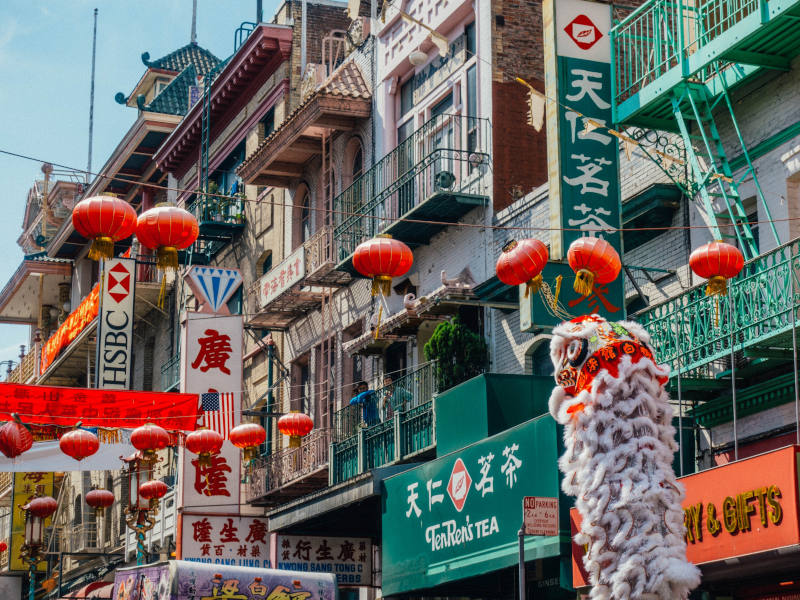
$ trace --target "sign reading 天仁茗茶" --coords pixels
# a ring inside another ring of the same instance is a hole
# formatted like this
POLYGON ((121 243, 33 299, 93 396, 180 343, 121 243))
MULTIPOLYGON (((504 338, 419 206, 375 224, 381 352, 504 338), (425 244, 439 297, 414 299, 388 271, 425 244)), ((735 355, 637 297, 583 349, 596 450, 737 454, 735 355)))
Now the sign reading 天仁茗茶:
MULTIPOLYGON (((550 262, 542 274, 545 282, 552 288, 557 275, 564 277, 559 300, 570 313, 577 315, 595 312, 610 319, 624 319, 624 288, 621 276, 608 285, 596 286, 590 296, 582 297, 572 289, 572 272, 564 261, 570 244, 579 237, 589 235, 606 239, 622 257, 620 193, 617 138, 609 134, 605 126, 612 127, 610 42, 611 10, 610 5, 580 0, 545 0, 543 4, 549 200, 550 204, 550 262)), ((542 303, 546 298, 540 293, 524 298, 521 291, 521 329, 528 330, 551 327, 562 319, 552 315, 542 303)))
MULTIPOLYGON (((555 422, 548 416, 532 420, 423 465, 385 480, 385 506, 383 515, 382 584, 384 594, 393 595, 478 575, 513 565, 517 562, 517 536, 522 520, 521 512, 508 507, 521 507, 525 496, 557 497, 559 493, 557 462, 558 437, 555 422)), ((559 555, 559 537, 530 537, 525 540, 525 548, 542 558, 559 555)))

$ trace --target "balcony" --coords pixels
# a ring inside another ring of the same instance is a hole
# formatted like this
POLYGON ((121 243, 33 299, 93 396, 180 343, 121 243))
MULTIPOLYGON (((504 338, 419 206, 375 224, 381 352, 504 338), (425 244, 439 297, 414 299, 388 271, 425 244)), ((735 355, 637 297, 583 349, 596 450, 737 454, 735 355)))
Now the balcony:
POLYGON ((169 359, 166 363, 161 366, 161 390, 165 392, 171 392, 178 391, 180 384, 180 352, 178 352, 169 359))
POLYGON ((363 402, 348 405, 334 414, 333 442, 331 446, 331 460, 330 481, 331 485, 344 481, 362 473, 389 464, 403 462, 431 451, 435 445, 433 398, 437 390, 435 363, 427 363, 412 370, 389 385, 377 389, 366 397, 363 402))
POLYGON ((652 336, 651 342, 659 362, 668 364, 673 374, 680 369, 681 373, 696 373, 707 376, 712 362, 730 356, 732 343, 735 351, 753 357, 791 357, 792 343, 792 328, 797 318, 792 316, 800 306, 800 238, 747 262, 739 276, 728 282, 728 296, 705 296, 705 285, 697 286, 665 302, 649 308, 635 315, 637 321, 643 325, 652 336))
POLYGON ((699 3, 686 0, 651 0, 637 9, 611 30, 612 63, 616 64, 612 86, 614 122, 676 131, 672 115, 672 89, 684 82, 705 85, 711 98, 719 95, 725 86, 732 87, 764 68, 788 71, 790 62, 800 51, 800 0, 707 0, 699 3))
POLYGON ((248 468, 249 480, 247 494, 248 503, 258 506, 275 506, 325 486, 328 481, 328 462, 331 433, 330 429, 316 429, 303 438, 299 448, 287 448, 256 460, 248 468))
POLYGON ((199 227, 198 241, 193 254, 202 255, 202 261, 193 260, 196 265, 200 262, 207 262, 239 233, 244 229, 245 218, 244 207, 245 198, 243 194, 233 194, 229 196, 222 197, 212 194, 200 194, 186 209, 196 217, 199 227))
POLYGON ((23 384, 31 382, 35 379, 36 356, 34 352, 30 352, 25 355, 17 366, 11 371, 6 380, 6 382, 23 384))
POLYGON ((381 233, 388 234, 412 246, 429 243, 431 237, 475 208, 488 204, 488 173, 490 162, 490 124, 488 120, 458 115, 438 115, 427 122, 377 163, 334 199, 336 222, 334 237, 338 255, 338 269, 354 273, 350 259, 358 244, 381 233))
POLYGON ((323 287, 338 287, 350 281, 350 274, 335 270, 333 236, 331 227, 323 227, 280 263, 260 278, 249 290, 249 313, 253 314, 249 324, 255 325, 271 329, 286 329, 292 321, 313 309, 319 307, 324 293, 323 287))

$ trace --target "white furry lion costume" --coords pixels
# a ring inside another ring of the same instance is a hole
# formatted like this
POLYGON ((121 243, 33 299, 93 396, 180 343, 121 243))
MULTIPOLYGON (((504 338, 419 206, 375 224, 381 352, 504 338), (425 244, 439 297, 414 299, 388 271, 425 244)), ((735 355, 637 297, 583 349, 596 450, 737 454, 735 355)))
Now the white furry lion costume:
POLYGON ((588 315, 563 323, 554 329, 550 348, 558 385, 550 396, 549 409, 554 418, 563 425, 566 451, 558 463, 564 475, 562 490, 576 499, 575 504, 582 517, 581 531, 575 536, 576 543, 589 547, 583 561, 593 587, 590 596, 593 600, 685 600, 700 581, 700 571, 686 559, 684 515, 681 505, 683 490, 677 482, 671 465, 677 446, 671 421, 672 413, 664 387, 669 371, 655 364, 648 333, 634 322, 610 323, 597 315, 588 315))

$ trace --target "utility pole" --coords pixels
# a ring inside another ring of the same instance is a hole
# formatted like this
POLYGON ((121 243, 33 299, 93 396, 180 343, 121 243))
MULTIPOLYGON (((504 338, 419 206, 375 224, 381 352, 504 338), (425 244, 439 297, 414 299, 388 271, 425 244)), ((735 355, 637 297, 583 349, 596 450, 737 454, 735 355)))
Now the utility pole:
POLYGON ((98 9, 94 7, 93 16, 94 21, 93 32, 92 59, 91 64, 90 97, 89 124, 88 156, 87 165, 87 171, 85 175, 85 183, 88 184, 92 168, 92 155, 93 133, 93 115, 94 101, 95 79, 96 53, 96 43, 97 25, 98 9))

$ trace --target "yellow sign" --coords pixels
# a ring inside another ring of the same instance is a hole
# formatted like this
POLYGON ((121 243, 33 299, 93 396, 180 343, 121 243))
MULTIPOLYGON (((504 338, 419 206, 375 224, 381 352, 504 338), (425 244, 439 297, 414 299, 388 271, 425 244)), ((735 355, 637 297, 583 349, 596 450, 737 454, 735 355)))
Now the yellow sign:
MULTIPOLYGON (((43 494, 53 496, 54 490, 54 474, 50 472, 29 472, 25 473, 14 473, 11 537, 9 571, 29 571, 29 566, 20 559, 20 551, 25 539, 25 512, 18 507, 24 505, 34 496, 37 486, 43 486, 43 494)), ((44 572, 47 568, 47 561, 42 561, 37 566, 37 570, 44 572)), ((51 523, 52 519, 48 517, 43 524, 46 529, 51 523)))

